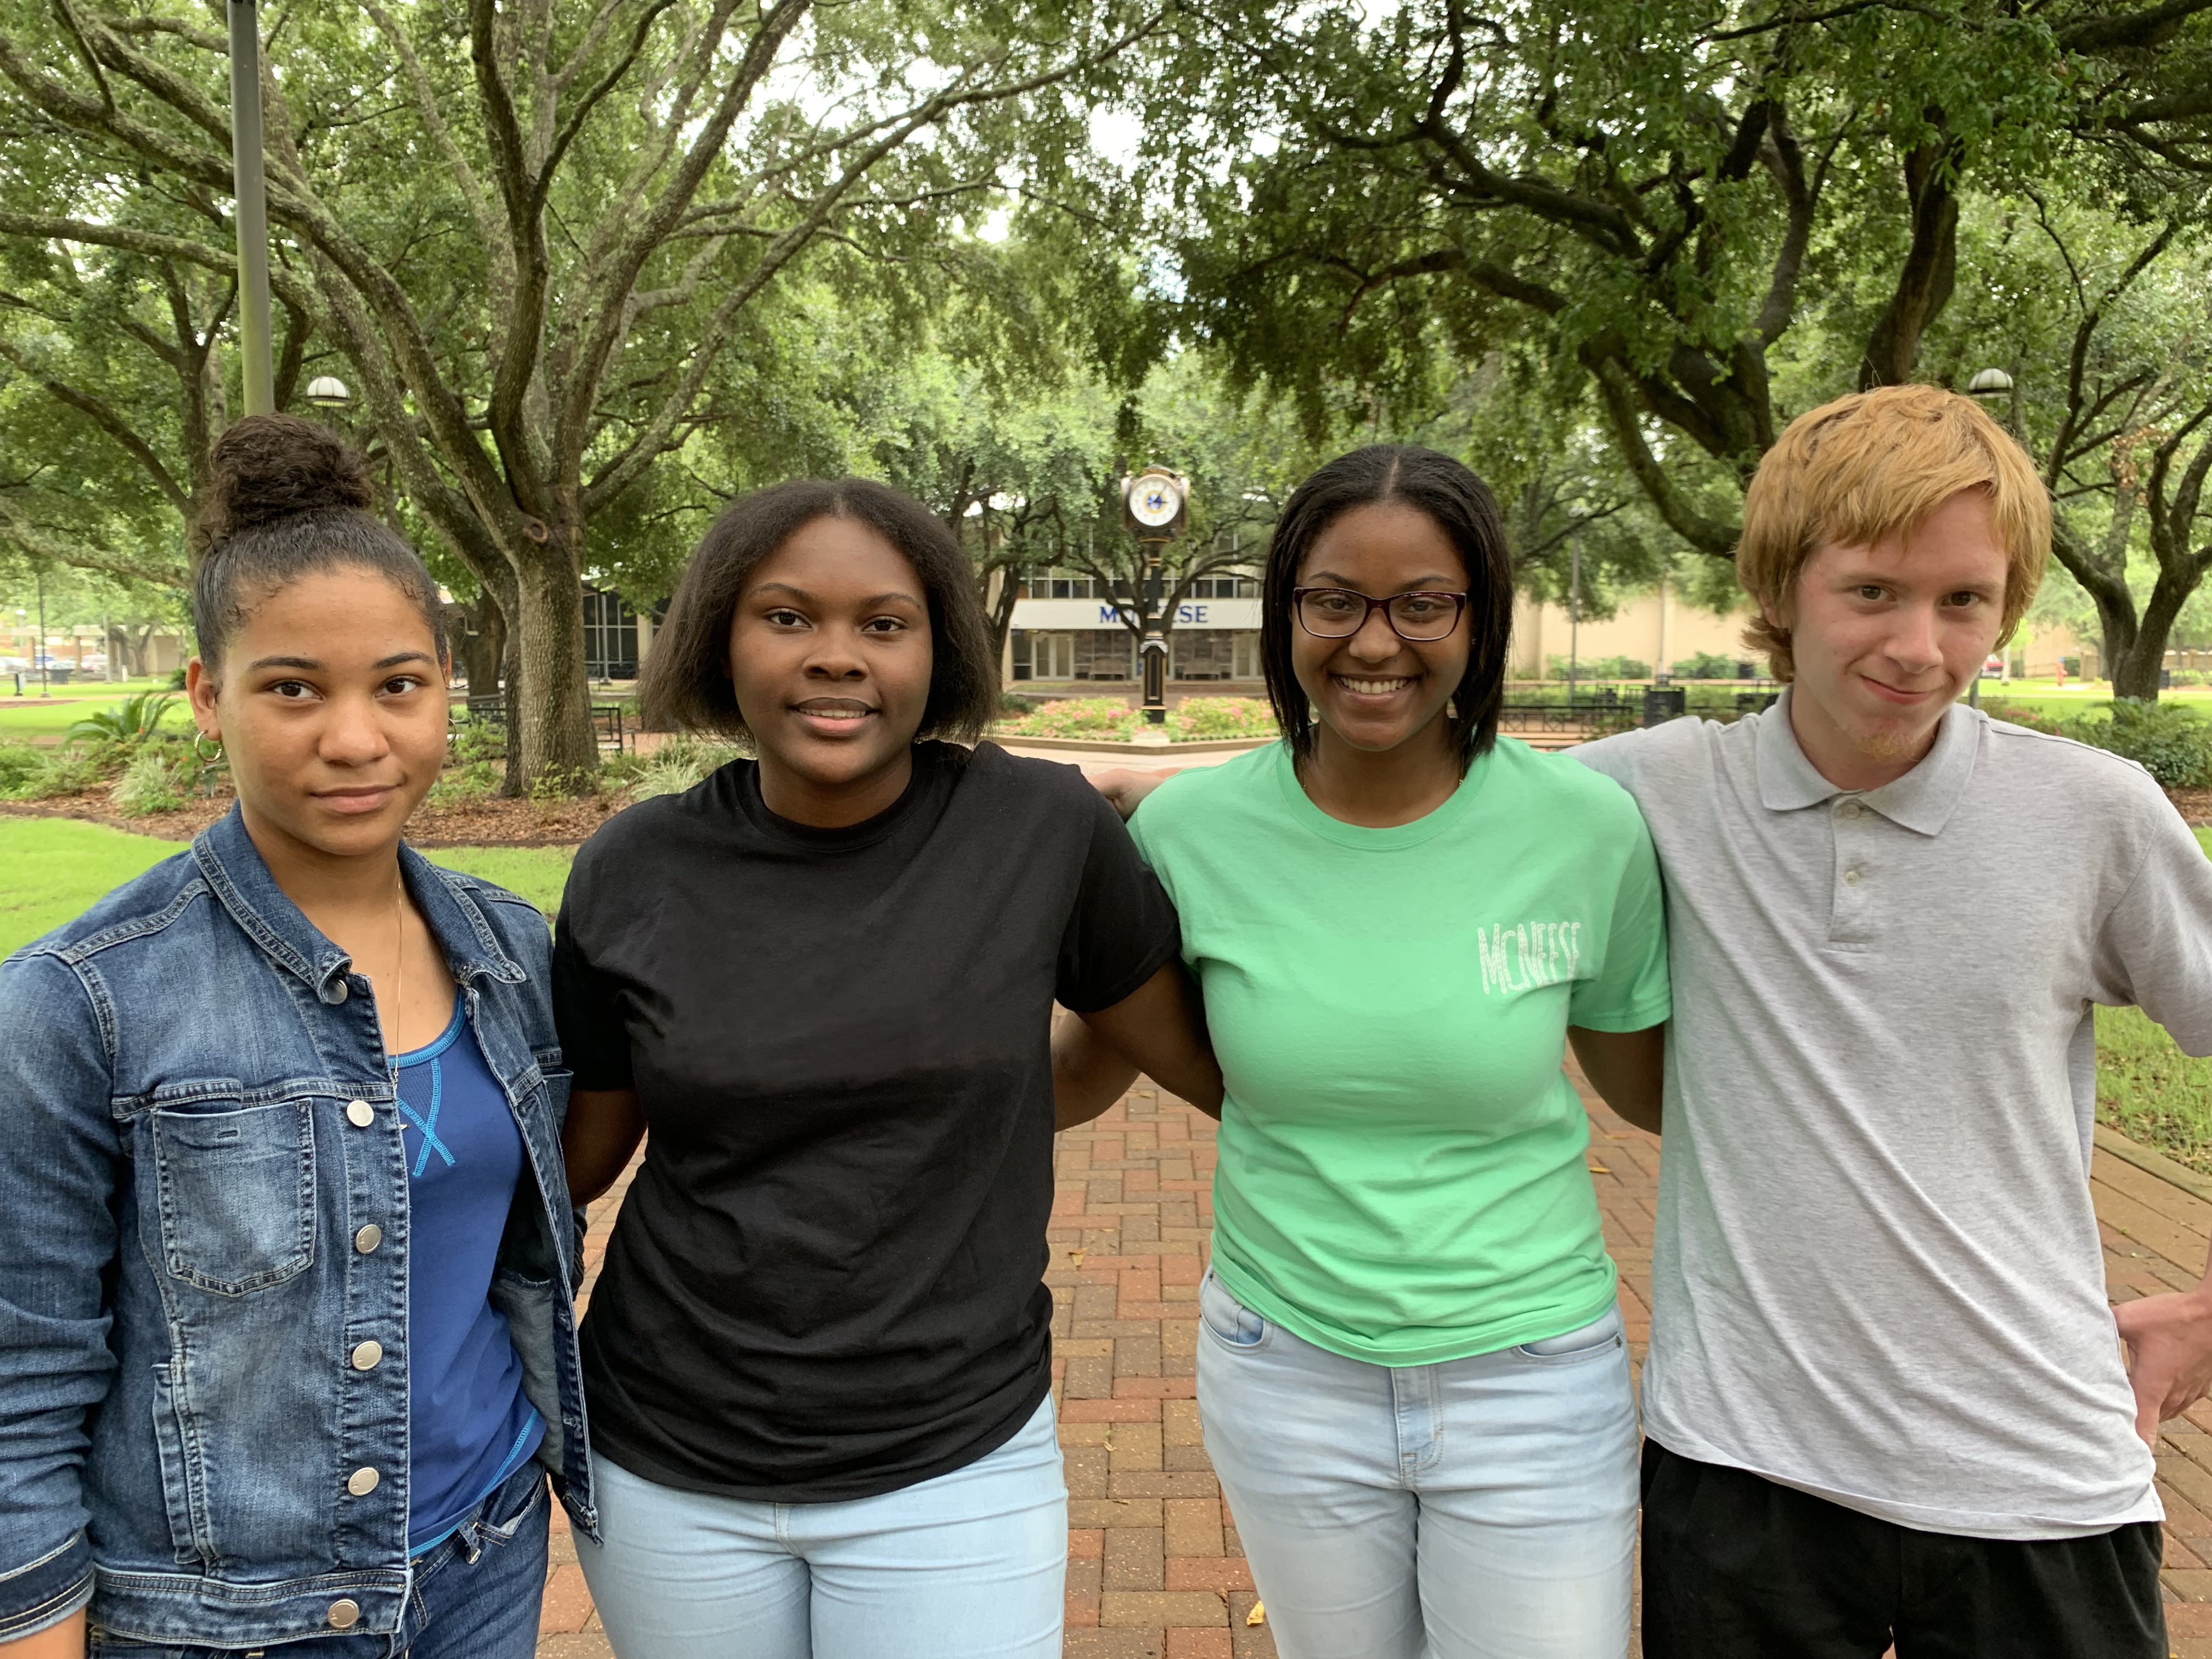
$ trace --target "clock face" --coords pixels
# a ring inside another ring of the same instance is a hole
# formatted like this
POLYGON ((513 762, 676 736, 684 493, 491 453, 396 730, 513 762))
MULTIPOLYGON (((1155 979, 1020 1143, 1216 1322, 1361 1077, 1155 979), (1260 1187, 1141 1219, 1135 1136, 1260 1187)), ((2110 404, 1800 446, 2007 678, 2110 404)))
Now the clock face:
POLYGON ((1129 511, 1139 524, 1156 528, 1166 526, 1175 519, 1182 506, 1181 495, 1170 479, 1156 475, 1141 477, 1133 483, 1128 498, 1129 511))

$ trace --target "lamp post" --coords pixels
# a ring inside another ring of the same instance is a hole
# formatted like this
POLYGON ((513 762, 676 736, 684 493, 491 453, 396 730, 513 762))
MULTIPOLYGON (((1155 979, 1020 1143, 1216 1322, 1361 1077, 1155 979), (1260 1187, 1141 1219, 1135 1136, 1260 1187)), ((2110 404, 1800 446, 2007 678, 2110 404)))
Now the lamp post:
POLYGON ((1571 536, 1571 581, 1570 601, 1571 633, 1570 669, 1568 678, 1568 701, 1569 720, 1571 724, 1578 677, 1578 632, 1579 622, 1581 532, 1577 527, 1571 536))
POLYGON ((254 0, 228 0, 228 36, 232 111, 235 223, 240 278, 240 328, 244 408, 248 416, 274 412, 266 202, 257 4, 254 0))
MULTIPOLYGON (((2002 368, 1985 368, 1976 372, 1968 380, 1966 393, 1987 408, 2002 400, 2008 405, 2013 417, 2012 424, 2017 428, 2018 408, 2014 378, 2002 368)), ((1969 706, 1978 708, 1979 685, 1984 664, 1976 664, 1968 700, 1969 706)))
MULTIPOLYGON (((1123 480, 1124 522, 1145 550, 1139 599, 1143 629, 1141 646, 1141 705, 1147 725, 1164 727, 1165 717, 1165 681, 1169 653, 1163 611, 1158 606, 1160 550, 1187 528, 1188 484, 1182 474, 1153 465, 1123 480)), ((1164 733, 1146 735, 1154 744, 1166 741, 1164 733)))
POLYGON ((51 697, 50 674, 46 641, 47 628, 43 588, 43 567, 38 567, 34 573, 37 587, 39 630, 35 650, 36 659, 40 669, 42 697, 51 697))

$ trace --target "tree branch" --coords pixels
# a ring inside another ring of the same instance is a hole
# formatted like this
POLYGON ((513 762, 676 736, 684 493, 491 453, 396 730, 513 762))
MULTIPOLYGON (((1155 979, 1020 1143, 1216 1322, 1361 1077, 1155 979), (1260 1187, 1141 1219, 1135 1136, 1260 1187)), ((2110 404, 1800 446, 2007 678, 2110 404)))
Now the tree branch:
POLYGON ((1697 511, 1680 493, 1667 470, 1651 451, 1642 430, 1637 398, 1626 370, 1617 361, 1607 358, 1591 365, 1601 403, 1620 452, 1636 480, 1664 522, 1698 551, 1715 556, 1732 556, 1741 527, 1717 521, 1697 511))
POLYGON ((4 496, 0 496, 0 536, 14 542, 33 558, 130 580, 181 589, 190 586, 191 574, 185 565, 167 562, 144 563, 45 531, 18 513, 4 496))
POLYGON ((2053 32, 2055 41, 2064 51, 2092 54, 2125 47, 2139 48, 2161 44, 2190 18, 2212 9, 2212 0, 2167 0, 2161 3, 2123 15, 2084 18, 2057 27, 2053 32))

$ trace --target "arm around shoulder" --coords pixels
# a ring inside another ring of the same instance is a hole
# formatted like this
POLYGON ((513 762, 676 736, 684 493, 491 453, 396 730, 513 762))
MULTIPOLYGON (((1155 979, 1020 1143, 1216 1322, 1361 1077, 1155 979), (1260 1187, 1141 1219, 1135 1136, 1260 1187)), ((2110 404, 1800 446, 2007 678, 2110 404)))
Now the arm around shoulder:
POLYGON ((602 1195, 621 1175, 644 1135, 645 1118, 639 1092, 634 1088, 613 1090, 573 1089, 561 1136, 567 1177, 574 1203, 585 1206, 602 1195))
POLYGON ((1220 1073, 1206 1032, 1200 997, 1188 971, 1179 961, 1169 961, 1127 998, 1104 1009, 1066 1016, 1054 1030, 1053 1048, 1057 1128, 1067 1128, 1107 1111, 1140 1071, 1206 1115, 1218 1119, 1224 1091, 1220 1073))
POLYGON ((1663 1075, 1666 1029, 1664 1024, 1620 1033, 1571 1026, 1568 1035, 1577 1059, 1586 1078, 1612 1109, 1634 1127, 1656 1136, 1662 1133, 1663 1075))
POLYGON ((592 875, 592 864, 580 858, 570 877, 556 927, 551 957, 551 991, 555 1023, 564 1061, 575 1074, 561 1131, 565 1167, 573 1201, 580 1207, 603 1194, 620 1176, 644 1135, 647 1122, 641 1097, 632 1083, 630 1046, 619 985, 595 965, 583 937, 582 920, 592 875))

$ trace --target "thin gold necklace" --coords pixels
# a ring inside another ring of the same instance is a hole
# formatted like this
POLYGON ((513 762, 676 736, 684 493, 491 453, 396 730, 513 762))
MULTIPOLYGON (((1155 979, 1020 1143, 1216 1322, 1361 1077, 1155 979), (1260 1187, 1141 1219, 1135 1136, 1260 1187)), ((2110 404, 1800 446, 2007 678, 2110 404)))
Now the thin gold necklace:
POLYGON ((398 1039, 404 1016, 404 874, 396 872, 395 905, 395 966, 392 1029, 389 1041, 398 1039))

